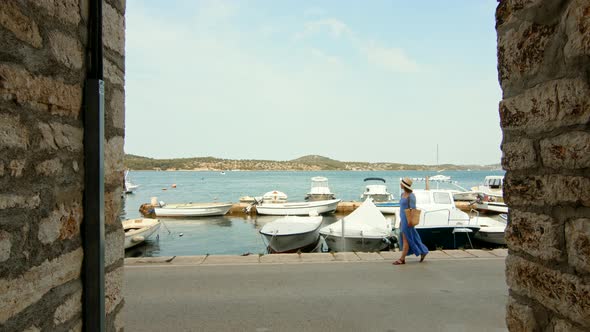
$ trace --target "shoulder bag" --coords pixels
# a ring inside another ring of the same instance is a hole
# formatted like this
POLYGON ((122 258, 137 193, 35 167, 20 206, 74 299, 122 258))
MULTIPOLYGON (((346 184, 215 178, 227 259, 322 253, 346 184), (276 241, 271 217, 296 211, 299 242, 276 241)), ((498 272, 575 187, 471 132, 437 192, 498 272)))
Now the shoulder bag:
POLYGON ((410 227, 414 227, 419 224, 421 212, 421 210, 416 208, 414 209, 413 210, 410 206, 410 198, 411 194, 409 194, 407 198, 408 202, 408 208, 404 210, 406 217, 408 226, 410 227))

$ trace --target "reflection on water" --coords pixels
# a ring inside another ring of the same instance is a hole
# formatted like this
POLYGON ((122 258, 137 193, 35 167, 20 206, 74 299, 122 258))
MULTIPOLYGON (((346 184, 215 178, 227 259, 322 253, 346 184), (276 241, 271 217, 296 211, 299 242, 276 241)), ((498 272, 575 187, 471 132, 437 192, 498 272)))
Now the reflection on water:
MULTIPOLYGON (((214 217, 174 218, 160 218, 162 224, 158 233, 146 240, 144 244, 127 250, 126 257, 140 257, 198 255, 212 254, 216 255, 229 254, 259 254, 266 253, 266 245, 259 231, 266 224, 282 217, 279 216, 245 216, 241 217, 227 216, 218 216, 214 217)), ((325 215, 321 227, 328 225, 337 221, 343 215, 325 215)), ((328 250, 324 245, 323 249, 328 250)))

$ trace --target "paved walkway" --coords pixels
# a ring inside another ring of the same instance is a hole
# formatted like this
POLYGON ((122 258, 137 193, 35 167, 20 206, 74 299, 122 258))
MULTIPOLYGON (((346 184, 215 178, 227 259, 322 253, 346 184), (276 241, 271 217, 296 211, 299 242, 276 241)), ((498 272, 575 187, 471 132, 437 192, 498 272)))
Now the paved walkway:
POLYGON ((394 252, 372 253, 302 254, 251 256, 210 256, 143 258, 130 258, 125 260, 125 331, 397 331, 505 331, 504 315, 507 292, 504 275, 504 257, 507 250, 497 249, 492 251, 470 250, 436 251, 431 253, 423 264, 409 257, 406 265, 392 266, 390 262, 400 254, 394 252))

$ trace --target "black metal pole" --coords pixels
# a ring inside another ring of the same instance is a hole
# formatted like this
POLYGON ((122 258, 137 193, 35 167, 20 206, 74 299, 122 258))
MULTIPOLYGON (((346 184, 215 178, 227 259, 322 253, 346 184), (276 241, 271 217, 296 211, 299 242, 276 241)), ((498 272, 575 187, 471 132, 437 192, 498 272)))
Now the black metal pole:
POLYGON ((87 61, 88 68, 85 89, 84 130, 84 147, 85 169, 83 240, 84 255, 83 286, 84 290, 83 303, 83 324, 85 332, 105 332, 105 289, 104 245, 105 237, 104 214, 104 95, 103 68, 102 17, 102 0, 90 0, 89 7, 89 25, 87 61))

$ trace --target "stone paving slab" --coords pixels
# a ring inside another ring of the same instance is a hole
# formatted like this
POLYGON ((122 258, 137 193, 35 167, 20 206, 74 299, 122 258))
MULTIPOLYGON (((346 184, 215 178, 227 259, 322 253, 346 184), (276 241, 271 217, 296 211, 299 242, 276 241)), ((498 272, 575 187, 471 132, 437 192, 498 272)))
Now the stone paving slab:
POLYGON ((366 261, 372 261, 381 260, 385 259, 378 253, 374 252, 356 252, 356 254, 361 260, 366 261))
POLYGON ((426 259, 451 259, 454 257, 452 257, 445 252, 440 250, 433 250, 435 251, 430 251, 427 256, 426 259))
POLYGON ((490 252, 493 254, 499 257, 506 257, 508 254, 508 249, 494 249, 490 252))
POLYGON ((442 250, 446 253, 453 258, 474 258, 475 256, 463 250, 442 250))
POLYGON ((294 253, 292 254, 271 254, 260 256, 260 263, 297 263, 301 262, 301 259, 298 254, 294 253))
POLYGON ((335 261, 335 257, 330 253, 302 253, 300 257, 302 262, 330 262, 335 261))
POLYGON ((334 257, 335 261, 359 261, 361 260, 359 256, 358 256, 353 252, 336 252, 338 253, 334 253, 334 257))
POLYGON ((198 265, 202 263, 205 259, 208 256, 202 255, 198 256, 177 256, 173 259, 171 263, 177 265, 198 265))
POLYGON ((392 261, 396 260, 400 258, 402 253, 398 251, 397 252, 391 251, 383 251, 378 254, 385 260, 392 260, 392 261))
POLYGON ((124 264, 129 265, 143 264, 147 264, 162 263, 167 264, 172 260, 176 258, 175 256, 161 256, 159 257, 135 257, 125 258, 124 260, 124 264))
POLYGON ((202 263, 202 265, 228 264, 250 264, 259 263, 259 255, 238 256, 230 255, 208 255, 202 263))
POLYGON ((464 250, 478 258, 496 258, 499 257, 493 254, 489 251, 488 250, 474 249, 473 249, 464 250))

